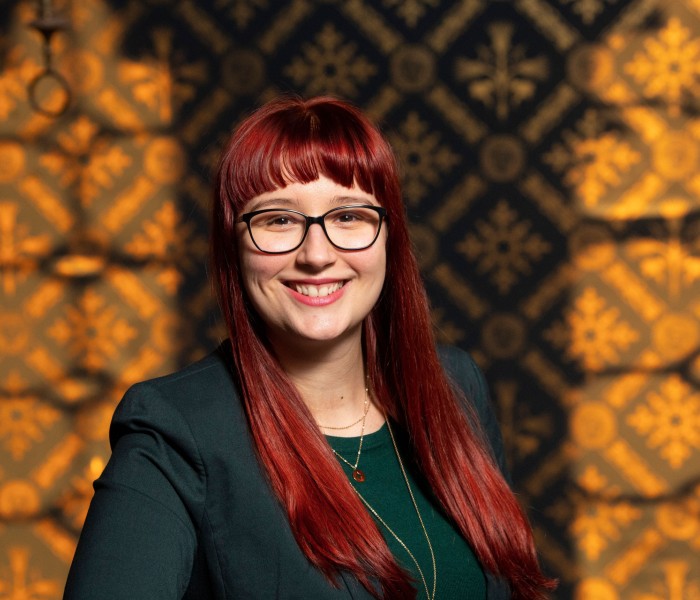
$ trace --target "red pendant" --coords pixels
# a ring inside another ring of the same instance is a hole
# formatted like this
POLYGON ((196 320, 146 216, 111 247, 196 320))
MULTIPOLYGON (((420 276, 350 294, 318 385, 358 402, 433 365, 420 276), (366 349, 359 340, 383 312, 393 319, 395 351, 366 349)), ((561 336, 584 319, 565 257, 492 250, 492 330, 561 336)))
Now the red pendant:
POLYGON ((358 482, 364 482, 366 478, 364 472, 359 469, 354 469, 352 475, 354 480, 358 482))

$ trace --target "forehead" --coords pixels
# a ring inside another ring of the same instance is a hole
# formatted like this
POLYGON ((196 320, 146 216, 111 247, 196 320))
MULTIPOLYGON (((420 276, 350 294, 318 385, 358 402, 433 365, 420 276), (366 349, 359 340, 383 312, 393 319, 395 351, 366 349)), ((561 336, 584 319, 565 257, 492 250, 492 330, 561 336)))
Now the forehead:
POLYGON ((357 204, 367 204, 380 205, 373 195, 362 190, 359 186, 345 187, 321 175, 317 180, 307 183, 292 183, 284 187, 257 195, 247 202, 244 208, 244 213, 271 207, 282 207, 291 208, 313 214, 323 212, 337 206, 357 204))

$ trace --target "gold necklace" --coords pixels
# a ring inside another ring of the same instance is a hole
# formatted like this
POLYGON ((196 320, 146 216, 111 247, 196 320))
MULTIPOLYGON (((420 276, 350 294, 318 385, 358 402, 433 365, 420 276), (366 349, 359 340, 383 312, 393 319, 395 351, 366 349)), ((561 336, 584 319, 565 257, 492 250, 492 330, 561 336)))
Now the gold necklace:
POLYGON ((355 462, 354 464, 350 463, 347 459, 340 455, 335 449, 331 448, 334 455, 351 467, 352 471, 352 476, 354 480, 360 483, 365 481, 366 477, 363 471, 358 468, 364 439, 364 435, 367 413, 368 415, 369 403, 369 398, 368 389, 366 386, 365 391, 365 409, 361 420, 362 424, 361 433, 358 450, 355 462))
POLYGON ((433 547, 413 493, 404 467, 398 449, 389 421, 385 418, 386 422, 392 441, 393 445, 411 500, 425 536, 430 551, 433 573, 433 579, 432 594, 429 593, 427 581, 423 572, 416 558, 407 546, 381 517, 356 488, 352 486, 354 490, 364 504, 376 518, 389 532, 394 538, 404 549, 411 558, 419 573, 425 589, 427 600, 435 600, 437 576, 436 562, 433 547))
POLYGON ((354 422, 348 425, 344 426, 330 426, 319 424, 318 425, 319 428, 331 430, 343 430, 348 429, 360 423, 366 416, 368 412, 369 408, 369 403, 368 390, 369 389, 365 388, 365 395, 364 408, 363 415, 354 422))

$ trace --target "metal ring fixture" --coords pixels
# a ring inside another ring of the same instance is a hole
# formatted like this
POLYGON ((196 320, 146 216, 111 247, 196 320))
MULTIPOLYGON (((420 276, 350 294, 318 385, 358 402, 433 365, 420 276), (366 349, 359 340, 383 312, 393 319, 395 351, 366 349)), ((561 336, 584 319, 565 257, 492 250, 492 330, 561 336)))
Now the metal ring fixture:
POLYGON ((43 51, 44 69, 28 83, 28 96, 30 104, 34 110, 50 117, 59 117, 68 110, 72 96, 68 81, 52 67, 51 37, 58 31, 67 29, 69 24, 67 20, 59 16, 54 16, 50 0, 42 0, 40 7, 40 17, 29 23, 31 27, 39 31, 43 37, 43 51), (50 108, 42 105, 38 96, 39 83, 51 81, 55 82, 64 95, 64 100, 56 109, 50 108))
POLYGON ((67 110, 71 101, 71 92, 70 87, 66 79, 58 72, 49 67, 47 67, 31 80, 28 85, 28 96, 30 104, 34 110, 47 116, 52 117, 57 117, 63 115, 67 110), (59 88, 63 91, 64 97, 63 102, 56 108, 50 108, 46 106, 42 106, 37 91, 40 83, 51 81, 57 83, 59 88))

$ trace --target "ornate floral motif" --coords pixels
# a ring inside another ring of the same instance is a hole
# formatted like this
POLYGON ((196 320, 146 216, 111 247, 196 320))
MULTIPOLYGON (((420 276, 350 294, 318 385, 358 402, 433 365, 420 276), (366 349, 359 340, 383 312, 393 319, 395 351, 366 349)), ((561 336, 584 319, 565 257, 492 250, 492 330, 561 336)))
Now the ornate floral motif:
POLYGON ((662 384, 659 391, 648 394, 645 403, 637 406, 635 411, 627 418, 628 422, 638 433, 646 438, 647 445, 651 448, 660 450, 660 455, 674 468, 680 468, 690 457, 694 449, 700 451, 700 393, 695 393, 692 388, 677 375, 673 375, 662 384))
POLYGON ((641 593, 637 593, 632 596, 632 600, 700 600, 700 581, 689 579, 689 574, 690 566, 688 562, 680 560, 665 561, 662 566, 664 578, 653 583, 652 588, 649 592, 641 593))
POLYGON ((302 54, 294 59, 284 72, 299 86, 303 86, 307 94, 334 93, 353 98, 357 94, 359 85, 365 84, 376 71, 376 67, 364 56, 358 53, 357 45, 353 42, 346 42, 333 24, 327 23, 318 34, 313 43, 305 43, 302 47, 302 54))
POLYGON ((181 48, 176 47, 173 41, 175 31, 164 28, 154 29, 152 36, 156 56, 136 62, 125 61, 120 64, 119 73, 121 81, 130 86, 134 99, 156 114, 162 123, 171 123, 177 110, 195 97, 199 84, 206 80, 207 70, 203 61, 188 63, 181 48))
POLYGON ((700 258, 690 244, 684 243, 682 239, 678 221, 671 221, 662 226, 652 227, 651 236, 632 240, 627 247, 627 253, 633 259, 638 261, 640 270, 646 277, 660 285, 665 287, 671 297, 676 299, 683 292, 687 290, 700 279, 700 258))
POLYGON ((638 334, 621 316, 618 307, 611 306, 591 287, 587 287, 574 301, 573 306, 567 313, 564 320, 555 323, 544 333, 544 337, 559 349, 564 350, 569 357, 580 362, 583 369, 595 371, 616 363, 619 359, 621 351, 626 350, 638 338, 638 334))
POLYGON ((534 414, 531 407, 527 403, 518 401, 518 387, 516 382, 512 381, 497 382, 493 387, 494 400, 499 408, 498 417, 506 446, 508 456, 518 463, 526 461, 542 447, 542 442, 553 432, 553 421, 550 414, 542 413, 534 414))
POLYGON ((421 120, 416 112, 410 112, 407 117, 401 124, 397 133, 391 136, 391 140, 404 168, 403 177, 403 188, 405 196, 410 202, 417 204, 429 190, 430 186, 439 183, 443 175, 459 162, 459 157, 452 152, 450 148, 443 144, 439 133, 431 131, 427 123, 421 120))
POLYGON ((548 75, 548 62, 545 56, 528 57, 524 46, 513 44, 514 25, 510 23, 499 22, 491 24, 488 28, 491 46, 479 45, 476 50, 477 58, 461 58, 456 61, 455 72, 457 80, 466 81, 469 94, 494 111, 499 120, 506 120, 512 109, 534 96, 538 82, 544 81, 548 75))
POLYGON ((599 204, 609 190, 621 184, 625 175, 641 160, 641 155, 617 132, 603 129, 603 124, 597 114, 592 110, 587 110, 583 117, 576 125, 575 129, 565 131, 562 136, 563 142, 554 144, 551 150, 544 154, 543 159, 556 173, 561 174, 564 183, 573 188, 585 206, 593 207, 599 204))
POLYGON ((581 16, 581 20, 587 25, 592 24, 600 13, 601 13, 607 4, 613 4, 617 3, 617 0, 558 0, 565 5, 572 5, 573 12, 581 16))
POLYGON ((9 559, 9 565, 0 564, 0 600, 52 600, 61 594, 61 585, 59 581, 54 579, 46 579, 37 573, 34 567, 30 568, 30 554, 27 548, 15 546, 9 548, 7 555, 9 559))
POLYGON ((8 397, 0 399, 0 441, 7 449, 14 460, 21 460, 35 443, 40 442, 44 439, 45 434, 62 415, 59 411, 35 398, 8 397))
POLYGON ((616 491, 610 484, 609 480, 594 466, 588 466, 577 479, 579 490, 572 489, 567 498, 557 501, 549 511, 550 515, 563 525, 568 526, 573 538, 588 560, 597 560, 611 542, 621 539, 624 529, 642 516, 642 511, 630 503, 622 500, 614 500, 607 496, 616 491))
POLYGON ((116 181, 132 163, 132 160, 119 145, 108 139, 99 137, 99 125, 84 115, 80 115, 57 136, 59 148, 41 155, 40 163, 50 173, 56 177, 62 188, 76 187, 81 203, 85 207, 91 206, 98 195, 113 187, 116 181))
POLYGON ((268 0, 215 0, 215 6, 220 9, 225 9, 236 25, 240 28, 245 28, 254 17, 257 9, 268 7, 268 0))
POLYGON ((700 93, 700 38, 691 36, 691 30, 684 26, 679 18, 675 17, 669 20, 664 28, 654 37, 649 36, 644 43, 644 49, 636 53, 632 60, 626 64, 624 70, 641 86, 645 96, 654 99, 659 98, 667 103, 672 114, 678 116, 683 98, 697 98, 700 93))
POLYGON ((531 231, 532 223, 528 220, 521 220, 516 211, 511 208, 505 200, 501 200, 488 215, 488 221, 480 220, 475 225, 476 233, 469 233, 457 247, 468 259, 476 263, 479 272, 488 274, 500 293, 506 295, 517 282, 520 275, 532 272, 532 266, 551 250, 551 245, 537 233, 531 231))
POLYGON ((383 0, 383 4, 388 7, 395 9, 397 13, 409 27, 415 27, 418 22, 429 8, 435 8, 439 6, 441 0, 383 0))
POLYGON ((105 367, 109 361, 117 357, 121 349, 137 335, 137 330, 124 318, 119 315, 116 306, 109 305, 106 298, 89 288, 81 296, 75 306, 68 306, 65 310, 65 316, 58 318, 48 330, 48 335, 67 348, 82 364, 88 371, 94 371, 105 367))
POLYGON ((195 224, 183 220, 173 201, 166 201, 156 212, 151 220, 144 221, 140 231, 133 236, 130 242, 126 245, 126 249, 131 255, 140 260, 146 260, 158 262, 160 273, 157 279, 170 294, 176 293, 182 280, 182 272, 191 269, 194 265, 193 253, 203 257, 206 252, 206 244, 202 238, 195 236, 195 224))
POLYGON ((18 284, 22 280, 37 267, 39 258, 46 254, 50 248, 50 238, 46 235, 31 235, 27 225, 17 222, 19 207, 16 203, 0 202, 0 283, 0 291, 9 296, 14 295, 18 284))

